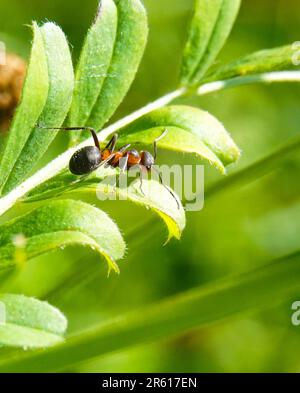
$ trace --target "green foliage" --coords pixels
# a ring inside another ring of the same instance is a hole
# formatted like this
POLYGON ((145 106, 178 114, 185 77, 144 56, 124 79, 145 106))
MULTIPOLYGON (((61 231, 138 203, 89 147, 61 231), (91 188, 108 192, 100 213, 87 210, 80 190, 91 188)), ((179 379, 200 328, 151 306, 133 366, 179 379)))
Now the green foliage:
POLYGON ((5 317, 5 323, 0 323, 0 345, 4 346, 17 347, 28 349, 45 348, 62 342, 67 326, 67 320, 61 312, 47 303, 31 298, 20 295, 6 294, 0 294, 1 311, 5 317))
POLYGON ((80 193, 90 193, 93 195, 97 192, 98 199, 124 200, 128 200, 145 207, 151 209, 159 215, 164 221, 167 226, 169 234, 168 240, 173 237, 179 239, 185 226, 185 214, 181 203, 177 198, 177 202, 168 190, 156 181, 143 179, 142 187, 139 180, 133 182, 127 187, 119 187, 113 184, 120 174, 118 169, 108 169, 100 168, 92 175, 87 179, 80 181, 73 175, 67 173, 63 173, 36 188, 24 198, 24 202, 34 202, 59 196, 67 193, 69 195, 80 193))
MULTIPOLYGON (((87 124, 89 118, 99 96, 104 82, 109 76, 109 68, 111 63, 117 31, 118 21, 117 9, 113 0, 102 0, 99 5, 98 13, 94 22, 87 34, 84 45, 82 49, 76 73, 76 85, 69 117, 69 121, 70 125, 87 124)), ((79 139, 78 133, 74 133, 72 136, 74 142, 79 139)))
POLYGON ((222 191, 239 186, 247 185, 261 177, 274 171, 278 166, 282 165, 285 160, 293 153, 297 153, 300 148, 300 137, 296 137, 272 153, 259 160, 237 172, 227 177, 207 188, 206 193, 206 198, 210 197, 222 191))
POLYGON ((293 62, 293 58, 295 54, 295 48, 291 45, 286 45, 286 46, 259 51, 236 60, 230 63, 217 68, 216 70, 209 73, 203 82, 208 82, 216 80, 225 80, 241 76, 245 76, 265 73, 268 72, 280 70, 294 70, 299 68, 293 62))
MULTIPOLYGON (((110 39, 106 41, 106 32, 98 36, 95 41, 93 37, 93 29, 88 33, 87 42, 84 48, 79 65, 78 74, 80 78, 79 82, 83 93, 83 102, 75 98, 73 106, 74 111, 80 114, 84 111, 84 117, 71 118, 72 122, 76 120, 81 122, 81 126, 86 124, 99 130, 107 122, 116 110, 128 91, 133 81, 142 57, 147 40, 148 31, 146 11, 139 0, 124 0, 120 1, 115 1, 117 8, 117 29, 113 52, 109 66, 105 65, 107 72, 99 70, 98 58, 93 54, 97 52, 95 47, 101 40, 102 46, 105 42, 105 51, 109 52, 115 35, 111 35, 110 39), (91 39, 93 41, 90 51, 94 51, 92 55, 88 55, 88 49, 86 47, 91 39), (93 75, 94 74, 106 77, 97 80, 95 85, 93 75), (87 103, 86 98, 88 94, 91 98, 87 103), (87 119, 88 112, 90 114, 87 119)), ((105 20, 100 7, 100 12, 96 20, 96 28, 102 27, 102 25, 110 23, 110 28, 114 28, 115 19, 111 26, 110 19, 115 17, 111 15, 105 20)), ((74 140, 77 141, 78 133, 74 140)), ((114 11, 110 10, 110 14, 114 11)))
POLYGON ((59 247, 75 244, 81 244, 89 247, 105 257, 108 263, 109 270, 113 269, 118 272, 118 268, 115 261, 123 257, 125 250, 125 245, 119 230, 112 220, 102 211, 80 201, 68 200, 52 201, 30 212, 25 215, 4 224, 0 228, 0 267, 14 266, 18 262, 15 257, 16 253, 16 246, 13 241, 15 235, 23 234, 25 241, 24 250, 26 257, 30 259, 36 256, 50 251, 59 247))
POLYGON ((144 144, 151 144, 153 140, 159 136, 163 129, 168 129, 168 134, 158 143, 161 148, 192 153, 194 153, 207 160, 218 168, 223 174, 225 171, 225 166, 237 161, 240 155, 240 151, 222 124, 214 117, 209 113, 193 107, 176 105, 178 106, 169 106, 152 112, 139 119, 123 129, 120 130, 120 144, 135 143, 140 140, 144 144))
MULTIPOLYGON (((38 120, 39 125, 47 127, 56 126, 60 126, 66 117, 71 103, 74 84, 73 68, 70 51, 64 34, 59 27, 52 23, 46 23, 39 29, 43 39, 45 55, 47 60, 48 78, 48 96, 43 111, 38 120)), ((18 157, 14 155, 14 160, 18 158, 11 171, 10 175, 5 184, 3 191, 4 194, 10 191, 22 181, 27 176, 38 160, 42 157, 57 134, 57 131, 49 130, 42 130, 38 127, 34 127, 31 132, 18 157)), ((12 151, 15 152, 15 147, 12 145, 12 151)), ((34 76, 39 79, 39 75, 34 76)), ((31 113, 31 109, 27 112, 31 113)))
POLYGON ((139 0, 117 0, 116 2, 118 13, 118 22, 117 35, 112 59, 108 74, 100 94, 89 119, 90 126, 100 129, 110 118, 124 98, 132 82, 137 71, 146 45, 148 32, 146 11, 139 0))
MULTIPOLYGON (((71 245, 81 245, 91 248, 106 259, 110 270, 119 271, 116 262, 124 256, 126 245, 116 224, 101 210, 86 203, 70 199, 52 200, 62 195, 77 198, 80 193, 97 193, 98 199, 125 199, 152 210, 164 220, 169 232, 168 241, 171 237, 180 238, 186 222, 183 206, 169 190, 157 181, 144 179, 142 186, 138 180, 124 187, 120 185, 122 176, 118 169, 100 168, 89 176, 81 177, 72 176, 65 167, 70 155, 76 150, 72 148, 29 179, 29 174, 46 151, 58 131, 37 128, 37 124, 48 127, 57 127, 63 124, 66 118, 69 125, 76 126, 86 125, 101 129, 115 112, 127 93, 134 79, 147 42, 148 26, 146 10, 139 0, 101 0, 95 21, 87 34, 76 71, 75 89, 72 63, 67 42, 63 32, 52 22, 39 27, 33 23, 34 38, 22 100, 16 112, 1 159, 0 174, 0 211, 4 213, 19 202, 39 202, 38 207, 21 216, 16 208, 11 212, 14 219, 7 221, 4 216, 0 229, 0 267, 4 269, 23 266, 26 261, 59 248, 71 245), (110 182, 116 174, 119 182, 115 184, 110 182)), ((194 94, 196 86, 213 92, 210 82, 222 80, 218 85, 218 90, 239 84, 239 77, 255 76, 255 82, 266 82, 265 74, 274 71, 295 69, 292 65, 293 48, 289 46, 258 52, 221 67, 210 68, 224 45, 234 24, 240 5, 240 0, 195 0, 195 10, 183 56, 180 83, 182 88, 162 98, 98 134, 101 142, 117 130, 120 134, 119 143, 151 145, 165 128, 169 133, 159 141, 159 148, 195 154, 207 160, 224 173, 227 165, 235 163, 240 156, 240 150, 223 126, 214 116, 199 109, 181 105, 167 106, 176 95, 194 94)), ((195 290, 134 313, 117 322, 113 321, 70 339, 56 349, 36 355, 24 355, 24 359, 1 362, 0 371, 49 370, 59 369, 94 356, 141 343, 179 334, 186 330, 218 321, 230 315, 267 306, 274 300, 278 301, 293 294, 299 287, 299 259, 297 255, 255 271, 195 290)), ((66 328, 66 319, 48 304, 16 295, 1 295, 0 300, 7 306, 8 316, 7 323, 0 327, 0 345, 36 348, 60 343, 66 328)), ((209 190, 210 195, 240 181, 248 182, 278 162, 282 153, 287 155, 298 148, 298 140, 270 156, 218 183, 209 190)), ((72 144, 84 138, 84 133, 71 134, 72 144)), ((278 74, 276 80, 285 80, 284 75, 278 74)))
POLYGON ((34 35, 29 66, 23 92, 21 104, 19 106, 13 121, 6 144, 4 152, 2 154, 1 160, 0 183, 0 190, 3 194, 3 188, 24 146, 44 107, 47 99, 48 89, 48 80, 47 59, 42 34, 38 26, 34 22, 33 29, 34 35))
POLYGON ((180 79, 182 85, 187 86, 198 84, 208 69, 212 64, 225 43, 231 31, 233 25, 237 16, 241 0, 195 0, 195 9, 189 32, 188 38, 184 52, 180 79))
POLYGON ((266 265, 259 269, 250 271, 240 276, 235 276, 180 294, 148 307, 131 313, 124 316, 117 321, 113 320, 70 338, 67 343, 48 350, 42 353, 25 355, 18 359, 0 363, 0 372, 46 372, 57 371, 85 360, 129 347, 147 343, 167 337, 174 336, 191 329, 208 326, 208 324, 217 323, 229 317, 236 316, 242 313, 247 313, 271 307, 296 294, 300 287, 300 274, 299 253, 266 265))

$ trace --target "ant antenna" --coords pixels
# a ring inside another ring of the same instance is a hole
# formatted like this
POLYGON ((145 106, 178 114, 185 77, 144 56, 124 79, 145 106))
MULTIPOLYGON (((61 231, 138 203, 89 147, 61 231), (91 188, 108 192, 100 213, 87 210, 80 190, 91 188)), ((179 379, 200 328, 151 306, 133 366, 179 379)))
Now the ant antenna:
POLYGON ((39 128, 51 130, 64 130, 68 131, 75 130, 83 130, 90 131, 91 133, 96 147, 101 151, 100 144, 97 135, 96 131, 93 128, 89 127, 46 127, 38 125, 38 129, 39 128))
POLYGON ((154 161, 157 157, 157 142, 159 142, 162 138, 166 137, 165 136, 168 132, 168 131, 166 128, 161 135, 157 138, 154 141, 154 161))

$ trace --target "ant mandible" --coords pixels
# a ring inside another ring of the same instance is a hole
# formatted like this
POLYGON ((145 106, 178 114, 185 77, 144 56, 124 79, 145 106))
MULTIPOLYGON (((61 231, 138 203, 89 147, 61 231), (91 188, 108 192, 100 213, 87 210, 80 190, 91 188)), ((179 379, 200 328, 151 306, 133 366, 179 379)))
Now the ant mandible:
POLYGON ((148 172, 154 169, 158 175, 160 183, 165 187, 176 201, 178 209, 181 209, 177 198, 170 188, 164 184, 161 173, 154 167, 155 161, 157 157, 157 143, 166 135, 168 131, 167 129, 157 138, 153 141, 154 155, 147 151, 143 151, 139 152, 135 149, 128 150, 132 144, 123 145, 119 150, 116 150, 116 146, 118 138, 118 134, 114 134, 103 150, 101 150, 100 144, 95 130, 90 127, 51 127, 53 128, 38 126, 41 128, 55 130, 75 131, 84 130, 89 131, 92 135, 95 146, 85 146, 74 153, 69 162, 69 168, 71 173, 75 175, 86 175, 91 173, 103 165, 109 165, 114 168, 119 167, 121 171, 129 170, 132 167, 139 166, 140 170, 141 192, 142 190, 142 176, 144 169, 148 172))

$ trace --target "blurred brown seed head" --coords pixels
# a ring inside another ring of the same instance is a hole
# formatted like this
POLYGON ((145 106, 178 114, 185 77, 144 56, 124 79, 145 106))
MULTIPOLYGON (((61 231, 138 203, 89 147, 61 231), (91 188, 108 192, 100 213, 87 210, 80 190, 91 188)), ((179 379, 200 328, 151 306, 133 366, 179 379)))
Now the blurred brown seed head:
POLYGON ((6 65, 0 65, 0 131, 4 131, 8 129, 11 119, 16 108, 20 100, 23 85, 26 71, 26 64, 21 58, 16 55, 12 54, 7 54, 6 59, 6 65))

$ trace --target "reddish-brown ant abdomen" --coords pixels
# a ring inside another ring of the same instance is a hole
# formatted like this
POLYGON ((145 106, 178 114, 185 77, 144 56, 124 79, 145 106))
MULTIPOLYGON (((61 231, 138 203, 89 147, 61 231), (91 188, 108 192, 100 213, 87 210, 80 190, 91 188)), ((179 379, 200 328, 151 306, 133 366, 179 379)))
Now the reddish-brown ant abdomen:
POLYGON ((127 152, 128 156, 128 165, 127 163, 128 168, 129 168, 136 165, 140 164, 141 160, 141 157, 138 151, 134 149, 131 150, 127 152))

